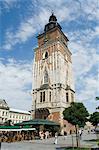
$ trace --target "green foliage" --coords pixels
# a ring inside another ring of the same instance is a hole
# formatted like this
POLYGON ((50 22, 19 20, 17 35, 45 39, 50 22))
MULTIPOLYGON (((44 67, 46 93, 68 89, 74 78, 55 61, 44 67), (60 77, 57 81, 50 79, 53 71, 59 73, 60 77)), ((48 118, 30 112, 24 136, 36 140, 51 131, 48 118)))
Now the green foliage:
POLYGON ((4 125, 11 126, 11 122, 13 122, 11 120, 7 120, 4 124, 4 125))
POLYGON ((74 125, 78 125, 80 127, 84 127, 86 120, 87 122, 87 116, 88 118, 89 114, 87 110, 83 104, 84 103, 71 103, 71 106, 67 108, 63 111, 64 119, 65 119, 69 122, 74 125))
POLYGON ((73 147, 69 148, 68 147, 64 149, 67 150, 73 150, 71 149, 78 150, 90 150, 90 148, 76 148, 78 147, 71 148, 73 147))
POLYGON ((99 97, 96 97, 96 100, 99 100, 99 97))
POLYGON ((97 126, 97 125, 99 122, 99 112, 93 112, 95 113, 91 114, 89 121, 95 126, 97 126))
POLYGON ((99 109, 99 105, 98 107, 95 109, 99 109))

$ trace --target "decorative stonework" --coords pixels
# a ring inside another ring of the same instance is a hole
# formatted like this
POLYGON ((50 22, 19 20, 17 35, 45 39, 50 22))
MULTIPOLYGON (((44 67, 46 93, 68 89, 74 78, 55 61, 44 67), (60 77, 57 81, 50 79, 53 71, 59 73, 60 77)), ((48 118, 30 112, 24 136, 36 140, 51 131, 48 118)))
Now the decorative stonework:
MULTIPOLYGON (((50 113, 46 118, 53 120, 60 123, 63 130, 63 128, 64 124, 62 112, 67 107, 69 107, 71 102, 75 101, 75 96, 73 79, 72 68, 72 64, 71 55, 72 55, 67 45, 68 39, 64 34, 61 29, 62 29, 60 25, 57 23, 57 19, 54 18, 56 18, 53 14, 53 18, 52 16, 50 16, 49 23, 45 26, 44 33, 38 35, 38 46, 35 50, 34 54, 33 73, 33 79, 32 90, 33 88, 32 99, 33 102, 32 107, 33 112, 32 116, 35 117, 35 114, 34 116, 36 110, 48 109, 50 113), (54 21, 51 20, 55 19, 54 20, 54 21)), ((41 117, 39 118, 44 118, 45 116, 40 114, 37 115, 41 117)))
POLYGON ((0 99, 0 109, 4 109, 9 110, 9 107, 7 103, 4 99, 0 99))

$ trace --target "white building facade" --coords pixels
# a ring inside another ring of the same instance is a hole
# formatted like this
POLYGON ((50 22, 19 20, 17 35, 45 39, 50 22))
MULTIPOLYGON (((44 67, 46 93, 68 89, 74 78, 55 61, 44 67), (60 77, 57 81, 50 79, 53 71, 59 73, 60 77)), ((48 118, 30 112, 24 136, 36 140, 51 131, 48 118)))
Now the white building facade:
POLYGON ((8 120, 9 112, 9 107, 5 100, 0 99, 0 122, 1 124, 7 121, 8 120))
POLYGON ((38 46, 34 51, 33 73, 33 77, 32 90, 33 91, 32 96, 32 111, 33 109, 32 117, 35 118, 40 118, 53 120, 60 123, 62 128, 63 128, 64 124, 63 115, 63 111, 65 108, 70 106, 70 103, 75 101, 75 94, 73 78, 72 67, 72 62, 71 55, 72 55, 69 49, 68 48, 68 39, 62 31, 61 27, 58 23, 56 17, 52 14, 49 19, 49 23, 45 25, 44 32, 37 37, 38 39, 38 46))
POLYGON ((18 123, 19 123, 23 121, 26 121, 31 119, 31 113, 30 112, 21 110, 10 108, 9 113, 8 119, 12 121, 12 123, 15 123, 13 124, 18 123))
POLYGON ((31 118, 31 113, 27 111, 15 109, 9 107, 5 100, 1 99, 0 100, 0 124, 3 124, 9 120, 11 120, 12 124, 18 123, 24 121, 30 120, 31 118))

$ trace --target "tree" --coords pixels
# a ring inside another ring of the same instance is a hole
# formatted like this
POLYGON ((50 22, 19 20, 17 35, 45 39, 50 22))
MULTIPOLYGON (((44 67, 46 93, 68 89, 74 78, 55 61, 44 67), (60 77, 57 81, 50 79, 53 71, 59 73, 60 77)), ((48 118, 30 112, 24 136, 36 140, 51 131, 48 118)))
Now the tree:
POLYGON ((91 114, 89 121, 95 126, 95 130, 97 138, 97 143, 98 141, 97 145, 99 146, 99 139, 98 134, 99 136, 99 130, 98 126, 99 122, 99 112, 93 112, 95 113, 91 114))
POLYGON ((11 126, 12 121, 11 120, 7 120, 4 124, 4 125, 9 126, 11 126))
POLYGON ((95 126, 97 126, 97 125, 99 122, 99 112, 93 112, 95 113, 91 114, 89 121, 95 126))
POLYGON ((75 102, 71 103, 71 106, 65 109, 63 112, 64 119, 65 119, 72 124, 75 125, 76 133, 77 146, 78 148, 78 135, 77 126, 82 127, 84 127, 86 120, 87 122, 87 116, 88 118, 89 114, 87 110, 83 104, 84 103, 73 103, 75 102))
POLYGON ((99 105, 98 107, 95 109, 99 109, 99 105))
MULTIPOLYGON (((99 97, 94 98, 97 100, 99 100, 99 97)), ((99 105, 98 107, 95 109, 99 109, 99 105)))
POLYGON ((84 127, 86 120, 87 122, 87 116, 88 118, 89 114, 87 110, 83 104, 84 103, 71 103, 71 106, 67 108, 63 111, 64 119, 69 120, 67 121, 74 125, 78 125, 80 127, 84 127))
POLYGON ((99 97, 96 97, 96 100, 99 100, 99 97))

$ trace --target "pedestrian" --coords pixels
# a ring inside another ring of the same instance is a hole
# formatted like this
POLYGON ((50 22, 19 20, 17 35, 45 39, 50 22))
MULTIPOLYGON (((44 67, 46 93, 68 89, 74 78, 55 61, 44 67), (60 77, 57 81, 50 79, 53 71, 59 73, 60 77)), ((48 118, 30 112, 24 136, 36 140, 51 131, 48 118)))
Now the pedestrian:
POLYGON ((45 133, 45 139, 49 138, 49 132, 47 130, 45 133))
POLYGON ((67 133, 68 132, 64 131, 64 140, 67 139, 67 133))
POLYGON ((0 142, 0 150, 1 150, 1 140, 0 142))
POLYGON ((88 134, 90 134, 90 131, 88 129, 88 134))
POLYGON ((55 140, 54 144, 57 144, 58 142, 58 133, 56 131, 55 136, 55 140))
POLYGON ((44 132, 42 130, 40 133, 40 139, 43 140, 44 138, 44 132))
POLYGON ((79 128, 79 132, 80 140, 82 135, 82 130, 80 129, 79 128))

